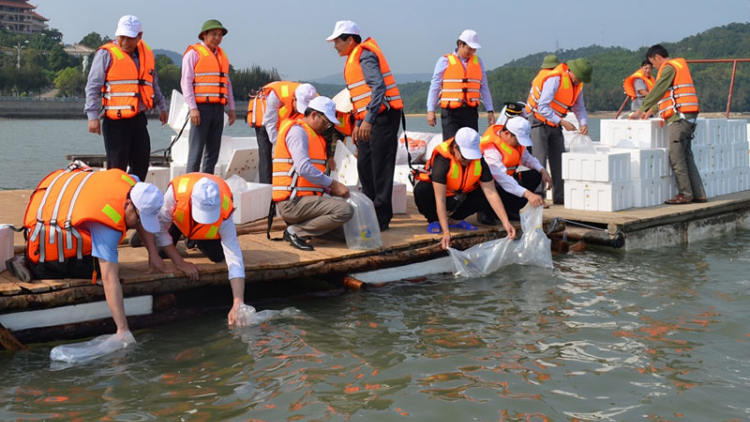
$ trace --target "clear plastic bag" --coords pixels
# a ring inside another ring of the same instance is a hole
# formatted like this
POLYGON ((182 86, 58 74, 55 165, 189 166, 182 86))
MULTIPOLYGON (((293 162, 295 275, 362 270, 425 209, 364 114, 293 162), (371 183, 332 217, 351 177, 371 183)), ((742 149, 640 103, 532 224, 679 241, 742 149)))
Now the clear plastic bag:
POLYGON ((459 251, 452 248, 448 249, 453 265, 455 277, 478 277, 488 275, 502 267, 512 264, 530 265, 548 268, 553 268, 550 246, 551 242, 543 231, 542 220, 543 207, 534 207, 527 205, 520 215, 523 234, 519 240, 512 240, 505 238, 482 243, 474 246, 464 251, 459 251))
POLYGON ((350 197, 346 200, 353 208, 353 217, 343 226, 347 245, 349 249, 358 250, 363 250, 374 249, 382 247, 382 243, 379 226, 373 203, 367 196, 359 192, 350 191, 350 197))
POLYGON ((57 346, 52 349, 50 353, 50 359, 54 361, 58 361, 70 363, 77 363, 86 362, 98 358, 127 347, 136 342, 131 332, 128 331, 123 333, 99 336, 89 341, 79 343, 57 346))
POLYGON ((234 174, 229 178, 225 180, 231 191, 234 197, 234 198, 238 198, 241 193, 250 190, 248 183, 244 178, 236 174, 234 174))
POLYGON ((577 153, 596 153, 596 151, 593 140, 589 136, 576 132, 572 139, 570 143, 570 152, 577 153))
POLYGON ((260 324, 270 319, 277 317, 287 317, 299 314, 298 310, 294 308, 286 308, 282 310, 267 310, 256 312, 255 308, 244 304, 239 307, 235 327, 245 327, 260 324))

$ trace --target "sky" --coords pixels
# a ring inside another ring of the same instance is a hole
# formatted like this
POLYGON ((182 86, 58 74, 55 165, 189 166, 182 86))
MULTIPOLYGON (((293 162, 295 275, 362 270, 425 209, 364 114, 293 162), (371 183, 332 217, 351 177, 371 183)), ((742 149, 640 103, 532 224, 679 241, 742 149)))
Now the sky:
POLYGON ((436 0, 309 1, 203 0, 31 0, 39 13, 49 19, 48 25, 63 32, 65 44, 76 43, 91 31, 113 37, 117 22, 122 15, 131 14, 138 16, 142 22, 145 41, 154 49, 165 49, 183 53, 188 45, 198 41, 197 36, 203 23, 209 19, 219 19, 229 32, 221 43, 235 69, 258 65, 264 68, 276 68, 286 80, 312 80, 343 72, 344 61, 324 39, 330 35, 337 20, 353 20, 360 26, 363 38, 373 37, 381 47, 394 73, 432 73, 437 58, 453 49, 460 33, 465 29, 477 30, 482 47, 477 53, 483 60, 487 69, 493 69, 515 59, 538 52, 580 48, 594 44, 634 49, 662 42, 674 42, 716 26, 750 21, 750 0, 683 0, 667 2, 680 7, 668 9, 661 1, 578 0, 574 1, 436 0))

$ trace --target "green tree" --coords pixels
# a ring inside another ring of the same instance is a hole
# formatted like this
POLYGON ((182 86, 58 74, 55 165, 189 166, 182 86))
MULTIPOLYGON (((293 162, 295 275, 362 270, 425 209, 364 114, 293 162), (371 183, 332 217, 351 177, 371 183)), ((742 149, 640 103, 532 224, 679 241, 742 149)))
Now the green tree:
POLYGON ((93 49, 97 49, 106 43, 112 41, 108 36, 103 37, 96 32, 91 32, 85 36, 77 43, 86 46, 93 49))
POLYGON ((59 71, 54 80, 55 85, 59 91, 58 95, 63 96, 68 96, 72 97, 83 96, 86 83, 86 79, 83 75, 78 67, 69 67, 59 71))

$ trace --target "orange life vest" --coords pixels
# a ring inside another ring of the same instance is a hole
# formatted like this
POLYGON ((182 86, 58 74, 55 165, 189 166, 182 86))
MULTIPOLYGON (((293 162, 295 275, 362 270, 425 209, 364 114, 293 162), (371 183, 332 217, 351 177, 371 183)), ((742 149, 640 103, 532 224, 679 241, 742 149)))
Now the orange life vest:
POLYGON ((199 58, 195 65, 195 77, 193 84, 196 103, 219 103, 223 105, 227 104, 228 88, 229 61, 223 49, 218 46, 215 54, 207 47, 201 43, 197 43, 188 47, 185 54, 192 50, 197 52, 199 58))
POLYGON ((698 99, 694 84, 687 64, 684 58, 670 59, 662 65, 657 76, 657 80, 660 79, 663 69, 668 65, 673 67, 676 72, 672 85, 667 91, 658 103, 659 117, 666 120, 676 113, 699 113, 700 111, 698 99))
POLYGON ((325 139, 319 135, 308 125, 301 120, 292 120, 288 119, 281 125, 274 154, 272 179, 273 189, 272 197, 274 202, 283 201, 297 196, 322 195, 324 191, 323 187, 314 184, 298 174, 293 168, 294 162, 287 146, 286 139, 289 130, 296 125, 301 126, 304 130, 308 138, 308 149, 309 157, 313 166, 322 172, 326 171, 327 152, 325 139))
POLYGON ((550 71, 545 69, 541 70, 533 82, 527 101, 526 111, 528 116, 533 112, 534 117, 544 123, 552 127, 556 127, 559 125, 548 120, 538 112, 538 104, 544 84, 550 77, 560 77, 560 82, 553 99, 550 103, 550 109, 562 119, 565 117, 576 101, 582 91, 584 83, 582 82, 574 86, 568 72, 568 66, 564 63, 562 63, 550 71))
POLYGON ((336 115, 338 122, 333 127, 342 134, 346 136, 351 136, 353 132, 353 128, 355 127, 354 115, 350 112, 343 112, 336 110, 336 115))
POLYGON ((106 50, 110 53, 111 65, 106 74, 105 82, 102 88, 102 103, 105 117, 112 119, 124 119, 134 117, 139 111, 139 102, 143 103, 148 110, 154 107, 154 90, 153 86, 155 70, 155 63, 153 54, 149 46, 141 40, 137 45, 139 61, 139 66, 135 65, 131 55, 122 50, 114 41, 101 46, 100 49, 106 50))
POLYGON ((483 154, 487 148, 495 148, 501 153, 503 165, 506 167, 507 174, 511 176, 515 174, 517 168, 521 165, 525 147, 519 144, 519 147, 513 147, 507 144, 499 135, 500 131, 503 129, 504 125, 491 125, 484 133, 480 140, 480 148, 483 154))
POLYGON ((263 127, 263 117, 265 113, 266 109, 266 100, 260 91, 258 94, 251 97, 248 103, 247 120, 250 127, 258 128, 263 127))
POLYGON ((172 216, 174 223, 188 239, 197 240, 207 240, 220 239, 219 230, 221 224, 231 216, 234 210, 232 193, 226 182, 222 179, 213 175, 202 173, 189 173, 173 179, 170 183, 173 192, 176 205, 172 216), (207 178, 213 181, 218 185, 221 198, 221 214, 219 219, 213 224, 201 224, 196 222, 192 217, 192 209, 191 196, 194 185, 202 178, 207 178))
POLYGON ((360 64, 360 57, 364 49, 375 53, 379 62, 380 70, 386 86, 385 98, 380 108, 379 113, 383 111, 387 108, 403 109, 403 103, 393 75, 387 62, 382 52, 376 42, 371 37, 354 47, 354 48, 347 58, 344 69, 344 76, 350 95, 356 120, 363 120, 367 112, 367 107, 370 103, 372 94, 371 89, 366 83, 360 64))
POLYGON ((42 180, 31 195, 24 219, 24 227, 27 237, 26 254, 31 264, 52 261, 64 262, 68 259, 90 256, 92 248, 90 232, 81 226, 87 223, 99 223, 122 233, 121 242, 127 230, 125 219, 125 205, 130 189, 137 183, 134 178, 121 170, 93 171, 89 169, 69 168, 53 171, 42 180))
POLYGON ((481 84, 483 75, 478 56, 474 55, 467 61, 465 69, 460 57, 454 54, 448 54, 444 56, 448 61, 448 65, 443 75, 442 89, 440 93, 440 106, 443 108, 458 108, 465 104, 471 107, 476 107, 479 105, 481 84))
POLYGON ((630 97, 633 101, 638 95, 634 86, 635 81, 639 79, 643 80, 647 87, 647 91, 651 91, 656 80, 650 75, 647 79, 640 69, 635 72, 624 80, 623 87, 626 95, 630 97))
POLYGON ((424 170, 417 175, 418 180, 425 182, 431 182, 431 172, 436 155, 440 155, 450 160, 450 168, 447 175, 446 184, 447 189, 446 196, 450 197, 460 193, 468 193, 478 188, 482 171, 481 159, 471 161, 469 165, 465 168, 458 163, 450 152, 450 146, 454 141, 454 137, 440 144, 435 148, 429 161, 425 166, 424 170))

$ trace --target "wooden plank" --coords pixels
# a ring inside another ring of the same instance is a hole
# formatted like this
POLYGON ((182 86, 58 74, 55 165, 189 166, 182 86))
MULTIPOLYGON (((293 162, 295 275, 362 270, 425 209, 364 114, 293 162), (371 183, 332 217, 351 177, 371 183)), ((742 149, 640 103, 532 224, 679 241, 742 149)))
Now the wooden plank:
POLYGON ((64 280, 39 280, 39 282, 48 286, 49 286, 50 290, 50 291, 59 290, 70 287, 70 283, 63 279, 64 280))
POLYGON ((25 290, 29 291, 33 293, 40 293, 47 292, 51 290, 49 286, 43 283, 39 283, 37 282, 33 283, 17 282, 18 286, 25 290))
POLYGON ((0 283, 0 295, 8 296, 12 295, 16 295, 20 294, 23 290, 16 284, 18 283, 9 283, 3 282, 5 283, 0 283))

